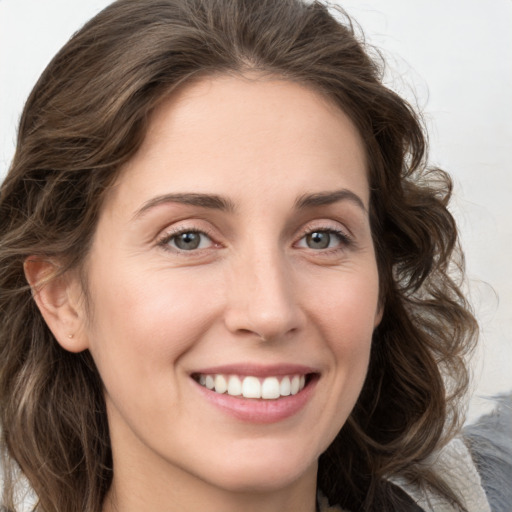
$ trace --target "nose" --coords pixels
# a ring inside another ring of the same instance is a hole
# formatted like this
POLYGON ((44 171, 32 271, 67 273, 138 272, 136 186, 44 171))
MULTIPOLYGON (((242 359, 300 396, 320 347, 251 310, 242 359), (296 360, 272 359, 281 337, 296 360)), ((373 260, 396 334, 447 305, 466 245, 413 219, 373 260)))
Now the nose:
POLYGON ((293 272, 283 255, 267 253, 257 255, 239 259, 236 267, 232 268, 228 279, 227 302, 225 314, 225 323, 229 331, 238 334, 253 335, 264 341, 269 341, 281 339, 300 329, 305 319, 294 289, 293 272))

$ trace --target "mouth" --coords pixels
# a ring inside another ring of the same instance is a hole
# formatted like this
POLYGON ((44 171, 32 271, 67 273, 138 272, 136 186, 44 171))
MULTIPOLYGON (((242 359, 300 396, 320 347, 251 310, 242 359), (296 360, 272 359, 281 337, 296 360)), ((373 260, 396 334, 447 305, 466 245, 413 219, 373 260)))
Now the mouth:
POLYGON ((249 399, 270 400, 277 400, 284 397, 288 397, 297 395, 314 380, 319 377, 317 373, 294 373, 287 375, 280 375, 261 377, 253 375, 223 374, 225 373, 196 373, 191 376, 199 385, 217 394, 249 399))

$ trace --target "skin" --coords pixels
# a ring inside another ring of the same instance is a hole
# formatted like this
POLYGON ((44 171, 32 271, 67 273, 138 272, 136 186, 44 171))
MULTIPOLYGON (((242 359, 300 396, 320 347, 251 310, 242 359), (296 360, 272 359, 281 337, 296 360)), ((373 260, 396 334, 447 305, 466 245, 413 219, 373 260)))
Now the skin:
POLYGON ((296 83, 260 77, 217 76, 186 86, 166 100, 154 113, 143 147, 124 168, 104 204, 86 266, 89 308, 85 307, 78 278, 72 276, 46 289, 38 303, 57 338, 68 350, 90 349, 104 383, 114 462, 114 481, 103 511, 276 511, 312 512, 315 508, 317 461, 346 420, 357 399, 367 371, 372 334, 382 315, 378 303, 378 275, 368 216, 369 195, 364 148, 360 136, 347 116, 317 93, 296 83), (190 373, 210 366, 243 363, 262 365, 294 363, 314 368, 318 378, 308 401, 299 412, 281 421, 263 424, 237 420, 206 400, 190 373), (176 231, 204 231, 198 249, 182 251, 176 247, 176 231), (220 195, 227 208, 176 201, 176 194, 220 195), (310 231, 331 239, 326 249, 311 245, 310 231), (310 197, 330 196, 327 205, 310 197))

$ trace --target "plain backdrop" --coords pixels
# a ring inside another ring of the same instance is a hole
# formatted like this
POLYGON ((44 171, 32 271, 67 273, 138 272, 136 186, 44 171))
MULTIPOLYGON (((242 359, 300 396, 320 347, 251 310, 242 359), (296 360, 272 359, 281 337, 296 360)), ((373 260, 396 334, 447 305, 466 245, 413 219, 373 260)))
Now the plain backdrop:
MULTIPOLYGON (((340 4, 354 17, 364 31, 367 42, 376 45, 387 59, 387 83, 423 111, 430 134, 432 163, 451 172, 456 186, 452 209, 458 222, 466 255, 470 294, 481 326, 481 345, 474 363, 473 393, 469 411, 470 421, 491 408, 488 398, 512 390, 512 130, 512 0, 408 0, 340 1, 340 4)), ((39 75, 55 53, 82 24, 110 2, 106 0, 0 0, 0 179, 6 174, 14 151, 17 122, 25 100, 39 75)))

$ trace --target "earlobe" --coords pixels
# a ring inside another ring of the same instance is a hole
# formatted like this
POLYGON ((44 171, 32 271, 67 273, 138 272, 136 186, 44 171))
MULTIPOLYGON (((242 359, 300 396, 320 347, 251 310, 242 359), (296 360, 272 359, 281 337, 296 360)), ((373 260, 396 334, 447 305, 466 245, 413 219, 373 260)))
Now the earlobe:
POLYGON ((32 290, 33 298, 46 323, 60 345, 66 350, 73 352, 79 352, 89 348, 83 327, 85 323, 82 292, 79 279, 70 273, 59 274, 60 266, 51 260, 33 256, 26 259, 24 263, 24 270, 26 278, 32 290))

